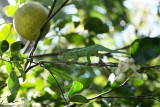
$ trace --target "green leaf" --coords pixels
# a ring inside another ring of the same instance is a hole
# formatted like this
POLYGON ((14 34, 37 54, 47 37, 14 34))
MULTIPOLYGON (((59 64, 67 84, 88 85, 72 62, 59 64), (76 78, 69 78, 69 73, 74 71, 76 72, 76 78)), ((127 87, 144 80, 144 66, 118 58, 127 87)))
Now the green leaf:
POLYGON ((11 44, 11 51, 16 52, 14 51, 19 51, 25 46, 23 42, 19 41, 16 41, 18 42, 13 42, 15 43, 11 44))
MULTIPOLYGON (((56 84, 56 83, 53 77, 51 76, 53 75, 49 75, 47 79, 47 82, 52 84, 56 84)), ((60 82, 59 78, 57 77, 55 77, 58 83, 60 82)))
POLYGON ((114 81, 111 86, 113 88, 117 87, 117 86, 121 85, 121 82, 114 81))
POLYGON ((107 82, 107 83, 103 88, 102 92, 104 92, 110 89, 111 89, 111 85, 112 85, 110 81, 107 82))
POLYGON ((23 42, 19 41, 12 43, 11 46, 11 53, 12 57, 18 59, 16 60, 21 60, 20 50, 25 46, 23 42))
POLYGON ((140 64, 144 63, 149 60, 157 57, 158 55, 159 57, 160 51, 160 46, 159 48, 160 44, 160 38, 158 37, 153 38, 145 37, 147 38, 143 38, 135 40, 131 45, 131 57, 135 60, 135 64, 140 64))
POLYGON ((93 80, 92 78, 86 78, 82 77, 78 79, 78 83, 79 82, 84 85, 82 86, 85 88, 89 88, 89 87, 91 84, 93 80))
POLYGON ((105 33, 109 31, 109 29, 107 25, 102 23, 103 22, 99 19, 94 17, 89 17, 91 18, 87 18, 85 21, 85 25, 84 28, 90 31, 92 31, 96 33, 97 34, 105 33))
POLYGON ((53 39, 54 38, 51 38, 44 40, 44 45, 50 45, 53 39))
POLYGON ((14 17, 15 14, 17 10, 18 6, 19 5, 12 5, 14 6, 7 5, 9 6, 5 6, 3 9, 6 15, 10 17, 14 17))
POLYGON ((35 86, 35 84, 31 82, 25 82, 21 84, 21 87, 28 89, 29 88, 34 88, 35 86))
POLYGON ((61 70, 54 67, 52 66, 54 65, 48 64, 43 65, 45 66, 45 70, 46 69, 53 73, 53 74, 66 80, 72 80, 72 79, 69 75, 69 74, 61 70))
POLYGON ((8 102, 13 102, 15 99, 17 94, 20 87, 20 86, 19 82, 18 77, 14 71, 13 70, 10 74, 10 76, 8 82, 8 86, 11 93, 11 95, 7 97, 8 102))
POLYGON ((4 65, 5 61, 4 60, 0 60, 0 67, 4 65))
POLYGON ((89 100, 85 97, 81 95, 74 95, 74 96, 70 98, 70 102, 73 102, 77 104, 83 104, 89 102, 89 100))
POLYGON ((13 63, 19 71, 21 73, 23 80, 24 82, 26 78, 25 72, 20 64, 16 58, 13 58, 13 63))
POLYGON ((12 27, 11 23, 7 24, 4 26, 3 27, 0 31, 0 40, 6 40, 10 43, 8 44, 13 44, 11 43, 15 42, 16 38, 17 40, 18 35, 14 30, 12 27))
POLYGON ((16 3, 20 2, 21 4, 26 2, 27 1, 29 0, 16 0, 16 3))
POLYGON ((83 88, 83 86, 80 82, 74 81, 71 88, 70 89, 68 95, 68 97, 75 93, 80 92, 83 88))
POLYGON ((78 34, 79 33, 72 33, 65 35, 65 36, 68 41, 68 42, 72 43, 76 45, 80 45, 84 44, 84 40, 83 36, 78 34))
POLYGON ((44 80, 42 78, 38 78, 36 81, 36 87, 35 85, 36 90, 40 91, 43 90, 44 86, 44 80))
POLYGON ((10 62, 5 62, 6 69, 8 74, 10 74, 12 70, 12 66, 10 62))
POLYGON ((141 79, 134 78, 132 81, 133 86, 139 86, 144 85, 144 81, 145 80, 141 79))
POLYGON ((9 49, 9 44, 6 40, 2 40, 1 42, 0 40, 0 55, 5 52, 9 49))

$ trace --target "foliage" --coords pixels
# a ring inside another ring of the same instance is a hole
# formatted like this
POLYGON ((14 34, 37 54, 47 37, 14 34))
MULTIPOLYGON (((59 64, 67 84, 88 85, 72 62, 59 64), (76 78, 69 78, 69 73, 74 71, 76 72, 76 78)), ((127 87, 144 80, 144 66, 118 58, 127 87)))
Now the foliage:
MULTIPOLYGON (((155 107, 160 104, 159 87, 160 87, 159 56, 160 53, 159 48, 160 43, 158 34, 153 36, 154 32, 152 32, 153 29, 149 26, 150 33, 149 31, 148 34, 145 27, 148 26, 146 21, 148 16, 139 19, 139 23, 132 17, 136 17, 137 10, 135 14, 131 8, 126 6, 129 1, 121 0, 69 0, 65 6, 61 9, 57 13, 51 20, 51 25, 49 33, 41 40, 36 41, 27 45, 28 43, 23 43, 12 27, 12 23, 6 22, 0 24, 0 102, 0 106, 7 106, 11 104, 14 105, 18 102, 25 107, 40 106, 50 106, 61 107, 67 105, 74 107, 79 106, 94 107, 103 106, 101 107, 112 106, 129 106, 148 107, 152 106, 155 107), (89 47, 96 44, 111 49, 115 52, 109 51, 101 51, 97 55, 97 51, 93 53, 89 48, 86 48, 89 55, 84 52, 81 47, 89 47), (66 57, 73 59, 77 55, 78 59, 77 62, 65 60, 62 60, 58 57, 63 54, 66 50, 71 56, 66 57), (130 54, 128 55, 119 53, 118 55, 116 52, 124 52, 130 54), (87 63, 86 57, 90 59, 92 63, 87 63), (117 81, 115 76, 119 77, 121 81, 117 81), (141 76, 141 78, 136 78, 135 79, 137 73, 139 77, 141 76), (78 56, 80 51, 83 55, 78 56), (143 27, 145 30, 145 34, 143 34, 143 27), (131 76, 131 71, 135 76, 131 76), (118 74, 123 74, 126 76, 121 76, 118 74), (77 50, 72 53, 75 48, 77 50), (135 60, 128 61, 133 58, 135 60)), ((16 5, 8 5, 3 8, 6 15, 13 18, 16 11, 19 5, 26 2, 31 2, 35 1, 41 3, 49 10, 51 5, 52 7, 53 0, 15 0, 16 5)), ((61 1, 57 1, 52 13, 52 14, 67 0, 61 1)), ((159 12, 156 15, 154 20, 159 19, 159 12)), ((141 11, 147 11, 145 8, 141 11)), ((155 25, 159 24, 155 21, 155 25)), ((130 3, 135 4, 130 1, 130 3)))
POLYGON ((151 38, 145 37, 147 38, 143 38, 135 40, 132 44, 131 49, 131 55, 134 59, 136 64, 141 64, 149 60, 158 56, 159 56, 160 52, 159 47, 160 43, 160 39, 159 37, 151 38), (146 43, 148 43, 147 45, 143 45, 146 43))

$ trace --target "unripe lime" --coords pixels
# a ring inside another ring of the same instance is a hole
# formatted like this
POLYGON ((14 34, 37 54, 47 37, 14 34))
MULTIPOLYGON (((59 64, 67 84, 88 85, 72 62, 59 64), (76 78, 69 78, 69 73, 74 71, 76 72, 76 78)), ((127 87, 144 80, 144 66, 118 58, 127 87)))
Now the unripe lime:
MULTIPOLYGON (((23 38, 27 40, 34 41, 35 41, 40 31, 40 28, 47 18, 48 12, 48 10, 40 4, 33 2, 28 2, 30 3, 25 3, 20 6, 17 11, 15 15, 13 20, 13 24, 14 28, 19 35, 23 38)), ((46 27, 42 35, 43 38, 47 32, 48 32, 50 27, 50 23, 49 22, 46 26, 46 27)))

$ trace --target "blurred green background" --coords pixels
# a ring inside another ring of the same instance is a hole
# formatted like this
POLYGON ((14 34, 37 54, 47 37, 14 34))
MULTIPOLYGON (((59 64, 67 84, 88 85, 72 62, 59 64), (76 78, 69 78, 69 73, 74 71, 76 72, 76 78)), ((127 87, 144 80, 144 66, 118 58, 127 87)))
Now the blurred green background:
MULTIPOLYGON (((37 49, 35 52, 34 61, 37 62, 41 60, 52 61, 57 61, 57 54, 63 49, 72 49, 70 48, 89 46, 95 44, 100 44, 108 48, 115 49, 122 48, 129 45, 138 38, 145 37, 157 37, 160 33, 160 5, 159 0, 70 0, 68 4, 51 20, 51 26, 49 32, 44 39, 39 42, 37 49), (54 53, 49 56, 48 53, 54 53), (39 55, 45 55, 43 56, 37 56, 39 55)), ((64 102, 61 93, 56 83, 48 71, 38 66, 29 71, 26 75, 26 79, 25 82, 20 81, 21 86, 15 101, 14 104, 25 104, 22 106, 39 107, 64 107, 64 102)), ((84 96, 87 98, 91 98, 103 92, 118 86, 119 84, 110 85, 111 79, 109 79, 110 74, 114 73, 117 67, 101 67, 93 66, 69 65, 64 64, 60 65, 55 64, 54 67, 69 74, 72 80, 64 80, 63 78, 55 77, 65 93, 69 91, 72 85, 73 81, 77 81, 83 84, 83 90, 77 93, 84 96)), ((108 96, 137 96, 158 93, 160 88, 160 73, 158 68, 152 68, 154 69, 149 69, 142 73, 142 79, 131 79, 128 84, 121 88, 108 94, 108 96)), ((19 37, 12 27, 12 20, 19 5, 23 3, 35 1, 41 3, 49 10, 53 1, 51 0, 0 0, 0 40, 2 40, 8 35, 7 40, 10 44, 18 40, 25 42, 27 42, 19 37)), ((114 107, 159 107, 160 102, 152 99, 134 99, 104 98, 91 101, 90 103, 75 103, 71 106, 75 106, 100 107, 105 107, 109 106, 114 107)), ((125 60, 126 56, 115 55, 110 57, 104 56, 102 61, 95 57, 91 57, 93 63, 103 62, 106 63, 112 62, 113 63, 117 63, 121 60, 125 60)), ((0 86, 7 81, 8 76, 5 65, 5 61, 0 60, 0 86)), ((0 91, 0 102, 7 105, 6 98, 10 93, 7 87, 0 91)), ((148 65, 152 66, 160 64, 159 57, 158 57, 153 60, 149 61, 142 66, 148 65)), ((57 3, 53 12, 62 4, 65 0, 57 0, 57 3)), ((78 62, 85 62, 86 58, 80 58, 78 62)), ((129 47, 125 51, 130 52, 129 47)), ((147 42, 143 44, 147 46, 147 42)), ((27 56, 29 52, 25 54, 27 56)))

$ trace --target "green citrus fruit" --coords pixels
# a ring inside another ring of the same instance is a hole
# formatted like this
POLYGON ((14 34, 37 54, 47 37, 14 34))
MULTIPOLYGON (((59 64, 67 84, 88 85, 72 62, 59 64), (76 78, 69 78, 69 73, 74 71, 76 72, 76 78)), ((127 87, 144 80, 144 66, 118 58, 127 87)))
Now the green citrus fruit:
MULTIPOLYGON (((30 3, 25 3, 20 6, 17 11, 15 15, 13 20, 13 24, 14 28, 19 35, 23 38, 27 40, 34 41, 35 41, 40 31, 40 28, 47 18, 48 12, 48 10, 40 4, 33 2, 28 2, 30 3)), ((49 22, 46 26, 46 27, 42 35, 43 38, 47 32, 48 32, 50 27, 50 23, 49 22)))

